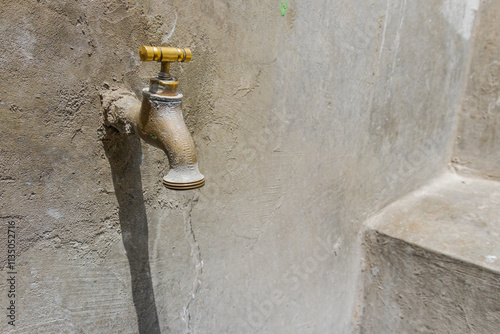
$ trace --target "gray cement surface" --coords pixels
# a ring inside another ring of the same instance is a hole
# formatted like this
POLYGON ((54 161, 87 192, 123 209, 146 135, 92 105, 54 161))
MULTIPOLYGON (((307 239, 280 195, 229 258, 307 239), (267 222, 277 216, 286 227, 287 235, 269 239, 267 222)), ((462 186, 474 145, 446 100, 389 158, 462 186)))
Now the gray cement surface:
MULTIPOLYGON (((365 218, 441 173, 450 159, 466 80, 476 7, 474 1, 290 1, 285 17, 280 14, 279 2, 231 0, 139 0, 65 1, 49 0, 3 1, 0 12, 0 222, 0 255, 7 251, 7 224, 13 220, 17 227, 17 331, 21 333, 187 333, 279 333, 355 333, 359 328, 362 297, 360 292, 362 263, 361 240, 365 218), (100 93, 114 88, 125 89, 137 97, 158 69, 157 63, 140 64, 137 52, 142 44, 191 47, 194 61, 171 67, 184 95, 183 112, 197 149, 201 172, 206 176, 206 185, 198 194, 169 192, 160 184, 169 167, 164 153, 141 142, 137 136, 122 135, 104 124, 100 93), (192 235, 182 217, 191 198, 200 195, 192 214, 192 235), (199 289, 193 290, 193 281, 199 274, 197 259, 204 262, 199 289), (193 234, 201 252, 198 257, 192 255, 193 234)), ((7 259, 1 255, 0 309, 9 302, 6 292, 7 259)), ((6 321, 0 321, 0 332, 14 332, 6 321)))
POLYGON ((487 268, 500 274, 500 207, 500 182, 459 177, 455 174, 445 174, 433 182, 408 196, 394 203, 368 222, 370 228, 391 237, 403 240, 434 252, 440 253, 487 268))
POLYGON ((482 333, 487 334, 500 332, 500 246, 498 242, 500 235, 500 182, 467 178, 450 173, 442 176, 425 186, 389 206, 368 221, 365 241, 367 266, 365 270, 365 299, 361 333, 482 333))
POLYGON ((498 333, 500 320, 499 294, 500 277, 497 272, 440 253, 400 239, 371 230, 366 233, 367 260, 370 264, 365 273, 365 300, 361 333, 399 333, 403 334, 418 333, 464 333, 485 334, 498 333))
POLYGON ((469 75, 467 81, 467 87, 460 115, 460 121, 453 159, 456 170, 465 175, 472 175, 500 181, 500 43, 500 2, 493 0, 482 1, 476 20, 473 52, 469 75))

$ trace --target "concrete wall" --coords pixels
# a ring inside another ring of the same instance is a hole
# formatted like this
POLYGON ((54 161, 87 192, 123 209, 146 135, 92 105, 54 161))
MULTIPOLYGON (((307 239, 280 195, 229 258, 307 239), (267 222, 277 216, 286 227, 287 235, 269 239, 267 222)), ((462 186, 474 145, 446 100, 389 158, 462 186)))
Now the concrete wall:
MULTIPOLYGON (((362 221, 373 212, 416 187, 440 171, 449 160, 457 106, 461 100, 474 8, 457 0, 435 1, 428 5, 418 1, 290 1, 285 17, 280 14, 278 1, 207 0, 69 1, 42 0, 17 2, 4 1, 0 15, 1 64, 0 105, 1 220, 0 247, 5 255, 8 222, 17 224, 16 329, 21 332, 224 333, 351 333, 358 325, 358 282, 361 264, 359 233, 362 221), (208 183, 200 192, 178 193, 165 190, 159 181, 169 168, 163 153, 131 137, 122 136, 103 126, 99 93, 111 86, 128 89, 138 94, 159 65, 139 63, 137 53, 141 44, 163 44, 192 47, 194 61, 173 68, 185 96, 184 114, 197 146, 201 169, 208 183), (192 213, 192 226, 182 220, 192 196, 200 198, 192 213)), ((8 305, 6 280, 0 282, 1 309, 8 305)), ((7 276, 6 257, 1 256, 2 278, 7 276)), ((1 332, 12 329, 4 319, 0 324, 1 332)))
POLYGON ((498 132, 500 124, 500 2, 487 0, 481 2, 472 34, 471 56, 464 98, 460 111, 457 136, 452 159, 452 166, 462 177, 453 172, 444 174, 418 190, 392 204, 368 220, 366 224, 364 286, 363 318, 360 333, 498 333, 500 321, 499 266, 497 260, 500 256, 498 245, 500 208, 500 143, 498 132))
POLYGON ((469 76, 468 75, 466 92, 460 116, 460 120, 453 160, 455 166, 458 171, 466 175, 474 175, 500 181, 500 135, 498 131, 500 124, 500 22, 500 2, 492 0, 483 1, 475 26, 473 53, 469 76))
POLYGON ((417 244, 382 234, 371 230, 367 235, 366 245, 370 250, 366 256, 371 265, 371 270, 367 272, 365 312, 361 333, 475 333, 482 334, 497 333, 499 329, 498 285, 500 281, 498 271, 490 270, 467 261, 463 261, 417 244))

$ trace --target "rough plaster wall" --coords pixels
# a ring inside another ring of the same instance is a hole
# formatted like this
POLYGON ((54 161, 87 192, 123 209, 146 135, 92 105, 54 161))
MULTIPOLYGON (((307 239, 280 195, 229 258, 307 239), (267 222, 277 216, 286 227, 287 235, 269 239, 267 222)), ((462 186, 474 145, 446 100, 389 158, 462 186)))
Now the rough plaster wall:
MULTIPOLYGON (((187 330, 182 309, 189 303, 195 271, 182 214, 193 193, 176 193, 165 190, 159 182, 169 168, 161 151, 102 127, 99 92, 110 86, 126 88, 138 94, 159 65, 138 63, 137 52, 139 45, 165 43, 193 48, 194 61, 173 68, 185 96, 184 114, 197 146, 201 170, 208 179, 193 212, 193 228, 203 261, 201 286, 189 308, 192 333, 350 333, 357 326, 357 284, 360 268, 359 231, 364 218, 441 170, 451 152, 449 146, 464 70, 468 43, 456 25, 449 22, 440 1, 425 5, 417 1, 290 1, 286 16, 281 16, 276 1, 146 1, 43 1, 3 2, 0 14, 1 65, 0 106, 1 175, 0 206, 2 221, 15 219, 18 226, 18 329, 22 332, 66 332, 179 333, 187 330)), ((0 233, 0 248, 5 249, 5 233, 0 233)), ((2 306, 6 303, 5 293, 0 293, 2 306)), ((9 329, 2 320, 0 330, 9 329)))
POLYGON ((482 3, 475 26, 474 41, 470 71, 467 81, 466 93, 460 116, 458 135, 454 152, 453 161, 457 170, 466 175, 476 175, 500 181, 500 136, 499 132, 500 124, 500 2, 493 0, 487 0, 482 3))
POLYGON ((364 318, 361 333, 398 333, 402 334, 423 333, 477 333, 486 334, 497 333, 500 319, 500 307, 498 301, 498 287, 500 283, 498 271, 493 271, 437 253, 421 247, 371 230, 366 233, 367 261, 371 264, 366 273, 366 294, 365 313, 371 316, 364 318))

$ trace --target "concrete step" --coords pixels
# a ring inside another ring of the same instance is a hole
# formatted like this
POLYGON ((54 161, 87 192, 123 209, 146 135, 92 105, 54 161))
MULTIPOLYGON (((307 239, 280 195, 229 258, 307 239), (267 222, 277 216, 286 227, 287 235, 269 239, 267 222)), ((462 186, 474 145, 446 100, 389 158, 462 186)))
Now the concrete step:
POLYGON ((364 293, 365 299, 361 329, 362 333, 500 333, 500 182, 476 179, 463 178, 455 174, 445 174, 433 182, 385 208, 368 222, 365 236, 366 262, 364 293))

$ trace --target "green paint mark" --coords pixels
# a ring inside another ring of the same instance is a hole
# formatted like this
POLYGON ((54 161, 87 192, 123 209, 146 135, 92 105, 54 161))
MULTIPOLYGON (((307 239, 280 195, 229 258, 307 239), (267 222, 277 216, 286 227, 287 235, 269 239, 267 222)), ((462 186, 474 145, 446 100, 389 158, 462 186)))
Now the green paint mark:
POLYGON ((280 11, 282 16, 285 16, 285 14, 288 8, 288 2, 284 1, 281 1, 279 7, 280 7, 280 11))
POLYGON ((153 135, 151 135, 152 140, 153 139, 157 139, 157 136, 153 135))

